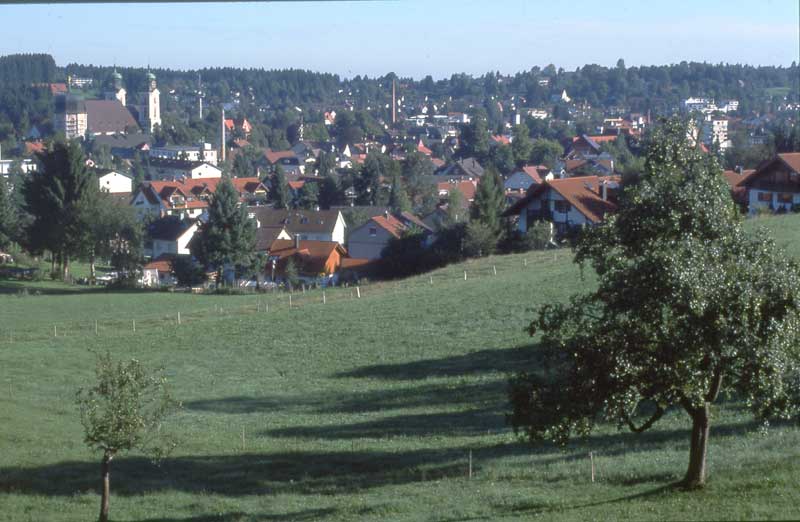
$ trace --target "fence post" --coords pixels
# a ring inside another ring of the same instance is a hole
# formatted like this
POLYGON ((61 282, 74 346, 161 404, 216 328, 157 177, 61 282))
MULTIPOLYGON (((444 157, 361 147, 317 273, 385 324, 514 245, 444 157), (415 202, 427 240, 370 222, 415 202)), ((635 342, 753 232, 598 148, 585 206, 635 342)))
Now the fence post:
POLYGON ((94 331, 95 329, 95 335, 98 335, 98 320, 95 320, 95 325, 94 331))
POLYGON ((324 289, 322 292, 322 300, 323 304, 326 304, 326 295, 324 289))
POLYGON ((289 299, 289 308, 292 308, 292 295, 290 292, 289 299))
POLYGON ((54 324, 54 337, 57 337, 57 325, 54 324))
POLYGON ((357 298, 360 299, 361 297, 360 291, 360 287, 358 286, 357 285, 356 290, 357 298))
POLYGON ((466 282, 467 278, 467 272, 465 269, 464 274, 464 279, 466 282))
POLYGON ((470 448, 469 453, 469 461, 468 474, 468 478, 471 479, 473 475, 473 466, 472 451, 470 448))
POLYGON ((132 319, 132 330, 135 334, 136 330, 136 326, 135 319, 132 319))
POLYGON ((179 310, 177 313, 177 324, 180 325, 181 325, 181 315, 179 310))
POLYGON ((429 281, 431 286, 433 283, 433 281, 432 276, 429 276, 429 281))
POLYGON ((593 456, 593 452, 589 452, 589 454, 591 465, 591 482, 594 483, 595 481, 595 465, 593 456))
POLYGON ((496 277, 497 273, 496 267, 494 264, 493 267, 493 275, 495 275, 496 277))

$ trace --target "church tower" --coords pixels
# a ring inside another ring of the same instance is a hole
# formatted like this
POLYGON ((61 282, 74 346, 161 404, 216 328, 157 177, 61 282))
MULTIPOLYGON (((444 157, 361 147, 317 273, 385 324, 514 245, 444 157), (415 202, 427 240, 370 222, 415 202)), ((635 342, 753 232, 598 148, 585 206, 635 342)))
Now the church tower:
POLYGON ((161 126, 160 109, 160 92, 157 87, 156 77, 152 72, 148 71, 147 76, 148 92, 145 93, 146 99, 146 119, 144 127, 148 129, 152 133, 157 125, 161 126))
POLYGON ((114 70, 106 84, 106 90, 104 93, 104 99, 109 100, 118 100, 124 106, 126 106, 127 96, 126 90, 124 89, 121 74, 114 70))

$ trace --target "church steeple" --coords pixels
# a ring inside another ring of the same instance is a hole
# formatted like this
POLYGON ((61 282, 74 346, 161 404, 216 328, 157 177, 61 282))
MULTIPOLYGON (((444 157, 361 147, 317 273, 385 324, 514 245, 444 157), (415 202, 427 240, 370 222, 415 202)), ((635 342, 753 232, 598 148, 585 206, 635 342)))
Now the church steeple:
POLYGON ((106 91, 104 94, 104 98, 108 100, 118 100, 124 107, 126 104, 126 91, 123 86, 122 75, 117 71, 115 66, 113 71, 106 83, 106 91))

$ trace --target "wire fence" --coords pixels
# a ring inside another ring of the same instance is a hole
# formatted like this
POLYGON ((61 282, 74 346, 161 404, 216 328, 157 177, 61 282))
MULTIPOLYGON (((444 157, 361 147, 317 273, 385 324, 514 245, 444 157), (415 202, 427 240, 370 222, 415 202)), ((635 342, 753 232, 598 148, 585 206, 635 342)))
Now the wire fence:
POLYGON ((178 328, 204 321, 262 315, 283 311, 299 310, 314 306, 332 306, 388 294, 396 295, 417 291, 423 288, 438 288, 444 284, 477 281, 526 270, 534 270, 560 263, 571 262, 571 257, 563 252, 555 251, 533 252, 521 258, 516 258, 513 264, 501 257, 493 258, 500 262, 494 265, 482 262, 460 264, 458 270, 448 267, 425 274, 399 280, 367 282, 363 285, 356 285, 282 291, 254 292, 246 295, 234 294, 238 301, 225 300, 212 306, 151 314, 84 318, 68 321, 42 322, 36 325, 16 327, 12 325, 0 326, 0 347, 29 342, 74 338, 102 337, 113 338, 140 334, 157 329, 178 328))

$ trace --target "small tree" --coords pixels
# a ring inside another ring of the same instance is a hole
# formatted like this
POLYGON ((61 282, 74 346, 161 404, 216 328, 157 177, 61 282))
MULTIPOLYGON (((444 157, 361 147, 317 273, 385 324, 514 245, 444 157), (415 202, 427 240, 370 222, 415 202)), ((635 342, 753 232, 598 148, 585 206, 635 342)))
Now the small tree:
POLYGON ((309 210, 315 209, 319 203, 320 194, 319 187, 317 182, 305 182, 299 191, 298 198, 298 207, 309 210))
POLYGON ((576 262, 589 262, 598 274, 599 284, 595 292, 573 297, 569 304, 543 306, 530 326, 530 333, 542 332, 541 348, 547 362, 544 374, 521 374, 511 382, 512 424, 533 439, 548 439, 564 444, 573 435, 587 435, 598 421, 606 419, 637 432, 647 430, 672 407, 681 407, 692 421, 689 463, 683 483, 688 489, 704 485, 706 478, 706 458, 712 405, 723 392, 737 393, 760 419, 798 414, 800 370, 800 267, 778 252, 764 233, 750 237, 742 231, 738 214, 715 158, 687 145, 687 124, 672 119, 652 133, 644 174, 623 189, 617 214, 598 227, 585 232, 576 246, 576 262), (637 422, 637 412, 647 415, 637 422))
POLYGON ((518 125, 513 128, 513 139, 511 143, 511 147, 516 165, 518 168, 524 166, 530 159, 533 148, 533 144, 530 138, 528 125, 523 124, 522 125, 518 125))
POLYGON ((480 221, 470 221, 466 228, 466 234, 464 240, 464 254, 469 257, 481 257, 491 255, 496 250, 497 242, 497 237, 494 231, 480 221))
POLYGON ((125 362, 114 362, 109 352, 98 355, 96 370, 97 383, 92 388, 81 388, 77 393, 76 398, 80 413, 81 422, 85 430, 85 442, 91 449, 102 452, 101 475, 103 481, 99 521, 108 522, 110 487, 110 463, 120 453, 134 449, 138 449, 159 459, 167 454, 174 446, 174 442, 161 431, 162 420, 181 406, 170 395, 165 377, 159 372, 150 373, 135 359, 125 362))
POLYGON ((4 176, 0 175, 0 250, 6 250, 10 247, 16 236, 17 215, 10 196, 5 178, 4 176))
POLYGON ((297 287, 299 284, 299 276, 297 267, 294 260, 290 257, 286 262, 284 269, 284 276, 286 284, 288 285, 290 289, 297 287))
POLYGON ((522 239, 523 247, 526 250, 541 250, 546 248, 550 243, 552 239, 552 224, 545 221, 537 221, 531 224, 522 239))
POLYGON ((271 179, 271 189, 269 193, 275 208, 280 209, 287 209, 291 207, 292 199, 289 187, 283 168, 279 164, 275 166, 275 171, 271 179))

